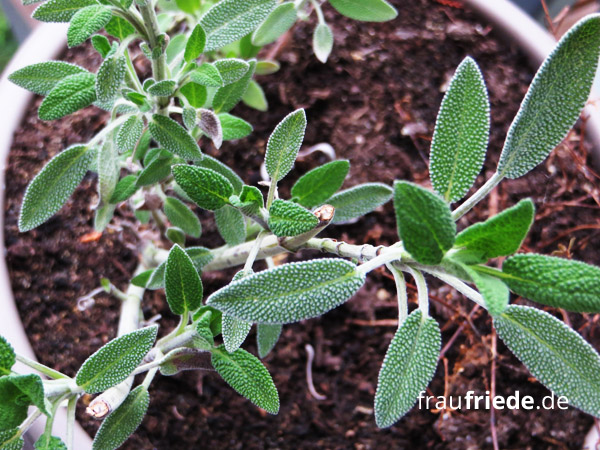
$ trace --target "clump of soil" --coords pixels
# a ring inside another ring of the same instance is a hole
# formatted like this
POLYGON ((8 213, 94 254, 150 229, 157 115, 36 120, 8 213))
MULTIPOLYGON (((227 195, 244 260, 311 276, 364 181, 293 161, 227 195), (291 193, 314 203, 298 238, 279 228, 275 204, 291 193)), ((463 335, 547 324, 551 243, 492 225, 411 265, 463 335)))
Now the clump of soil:
MULTIPOLYGON (((283 66, 278 74, 260 78, 270 105, 268 113, 258 113, 240 105, 234 112, 254 124, 254 133, 242 141, 225 144, 219 152, 205 141, 202 150, 233 166, 249 185, 259 182, 266 140, 277 123, 289 112, 300 107, 307 108, 308 124, 305 146, 329 141, 340 158, 348 158, 353 166, 345 187, 369 181, 391 183, 396 179, 408 179, 428 186, 428 156, 430 141, 443 90, 461 60, 469 54, 480 64, 488 85, 492 107, 492 130, 486 176, 493 172, 507 130, 534 73, 520 53, 456 2, 425 0, 396 2, 400 15, 395 21, 381 24, 358 23, 344 18, 325 5, 326 16, 337 38, 331 60, 323 66, 308 49, 315 23, 299 23, 279 58, 283 66)), ((415 409, 389 430, 376 429, 372 408, 379 367, 396 327, 395 284, 383 271, 376 272, 352 300, 321 318, 285 326, 280 342, 265 361, 280 392, 281 412, 271 417, 237 395, 216 374, 187 372, 170 378, 160 377, 152 384, 150 409, 140 429, 122 448, 147 449, 226 448, 378 448, 492 448, 490 410, 434 411, 415 409), (317 350, 313 371, 316 389, 328 398, 319 402, 308 393, 305 373, 307 343, 317 350)), ((97 287, 102 276, 124 289, 137 263, 138 235, 131 230, 132 215, 119 210, 114 225, 97 240, 91 239, 96 179, 89 174, 63 210, 38 229, 21 235, 17 229, 18 210, 26 186, 50 157, 72 144, 86 141, 101 128, 107 115, 92 107, 59 121, 41 122, 35 114, 41 99, 36 99, 15 137, 7 168, 5 242, 13 291, 25 325, 39 360, 72 376, 88 355, 115 336, 119 305, 118 300, 100 295, 92 309, 77 310, 77 299, 97 287)), ((505 182, 458 225, 462 227, 509 207, 527 195, 537 204, 537 220, 523 249, 549 254, 556 252, 598 265, 600 207, 597 178, 590 170, 581 126, 554 152, 547 162, 522 179, 505 182)), ((429 389, 435 395, 451 394, 460 396, 473 389, 479 396, 490 389, 493 339, 489 317, 452 290, 432 282, 432 312, 442 327, 444 344, 451 340, 429 389)), ((495 427, 501 448, 579 448, 592 419, 574 409, 529 412, 522 410, 497 410, 495 427)), ((354 224, 332 227, 323 234, 353 243, 390 244, 398 240, 391 203, 354 224)), ((531 395, 538 401, 550 392, 536 382, 500 342, 494 375, 498 395, 531 395)), ((146 317, 163 314, 162 332, 176 325, 161 292, 147 292, 143 309, 146 317)), ((296 178, 325 160, 320 153, 300 159, 280 190, 285 195, 296 178)), ((100 60, 89 46, 67 51, 65 58, 95 71, 100 60)), ((598 348, 600 340, 592 325, 593 316, 566 315, 579 332, 598 348)), ((221 242, 209 213, 201 213, 204 235, 196 243, 213 247, 221 242)), ((231 271, 202 275, 207 295, 229 282, 231 271)), ((89 398, 83 397, 77 416, 91 435, 100 426, 82 413, 89 398)), ((244 347, 255 353, 254 331, 244 347)), ((302 251, 300 258, 315 257, 314 253, 302 251)), ((416 301, 410 285, 411 306, 416 301)))

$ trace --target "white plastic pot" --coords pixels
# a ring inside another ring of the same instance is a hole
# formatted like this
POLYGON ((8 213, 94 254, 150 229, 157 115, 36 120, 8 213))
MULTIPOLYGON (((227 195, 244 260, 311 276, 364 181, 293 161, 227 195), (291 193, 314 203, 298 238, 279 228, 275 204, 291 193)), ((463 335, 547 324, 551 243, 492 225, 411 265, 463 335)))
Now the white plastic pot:
MULTIPOLYGON (((4 190, 5 182, 5 167, 13 139, 13 134, 23 119, 26 111, 33 97, 31 93, 14 85, 7 79, 8 75, 18 69, 31 64, 56 58, 66 45, 66 27, 61 24, 43 24, 35 29, 19 49, 5 70, 0 81, 0 97, 3 106, 0 110, 0 185, 4 190)), ((35 356, 21 324, 20 318, 12 294, 5 258, 0 258, 0 333, 8 339, 18 353, 35 360, 35 356)), ((87 450, 92 448, 90 436, 76 423, 75 434, 76 450, 87 450)), ((66 409, 60 408, 54 423, 54 435, 59 436, 66 440, 66 409)), ((44 426, 44 420, 38 420, 26 436, 27 446, 33 442, 42 434, 44 426)), ((0 242, 4 245, 3 225, 4 205, 4 191, 1 199, 0 218, 0 242)), ((32 371, 28 367, 18 363, 16 370, 20 373, 28 373, 32 371)))

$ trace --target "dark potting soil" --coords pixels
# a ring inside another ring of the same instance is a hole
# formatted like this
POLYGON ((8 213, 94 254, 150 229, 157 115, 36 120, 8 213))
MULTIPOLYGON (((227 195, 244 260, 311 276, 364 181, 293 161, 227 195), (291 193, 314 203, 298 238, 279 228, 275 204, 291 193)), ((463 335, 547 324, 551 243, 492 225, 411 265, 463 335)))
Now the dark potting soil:
MULTIPOLYGON (((315 448, 345 449, 430 448, 440 449, 491 448, 494 427, 501 449, 579 448, 593 420, 577 410, 497 410, 493 427, 489 410, 436 411, 416 408, 391 429, 377 430, 372 409, 379 367, 395 330, 396 298, 393 280, 378 270, 352 300, 321 318, 285 326, 280 342, 265 361, 280 392, 281 408, 278 416, 267 415, 231 390, 218 376, 210 372, 188 372, 172 377, 157 377, 151 388, 151 405, 142 426, 123 449, 315 448), (311 344, 317 351, 312 373, 317 390, 327 398, 318 402, 307 390, 305 344, 311 344)), ((208 142, 202 142, 204 151, 235 167, 248 184, 257 184, 267 138, 276 124, 289 112, 300 107, 307 108, 308 126, 304 147, 323 142, 332 143, 338 158, 348 158, 353 166, 345 187, 368 181, 392 183, 394 179, 407 179, 429 186, 427 163, 430 141, 443 90, 460 61, 469 54, 480 64, 490 92, 493 118, 489 157, 484 173, 492 174, 507 130, 534 73, 521 54, 457 2, 422 0, 396 2, 400 15, 391 23, 371 24, 349 21, 324 6, 335 35, 335 48, 328 64, 320 64, 309 50, 314 22, 299 24, 278 56, 283 66, 278 74, 259 78, 269 101, 269 112, 259 113, 241 105, 234 111, 255 125, 252 136, 217 150, 208 142)), ((104 276, 124 290, 134 268, 139 241, 130 212, 118 210, 114 225, 97 240, 92 236, 96 178, 89 174, 66 205, 55 217, 35 230, 21 235, 17 229, 18 209, 27 184, 51 157, 73 143, 85 142, 101 128, 107 114, 91 107, 59 121, 41 122, 36 113, 41 99, 35 98, 28 115, 16 133, 7 168, 5 242, 14 295, 38 359, 72 376, 86 357, 115 336, 120 301, 99 294, 93 307, 80 312, 76 300, 93 290, 104 276)), ((581 124, 544 164, 520 180, 506 181, 459 224, 460 228, 497 212, 528 196, 537 204, 537 219, 523 249, 548 254, 553 252, 599 265, 600 193, 582 138, 586 128, 581 124)), ((538 404, 550 392, 540 385, 500 342, 495 368, 491 369, 493 338, 490 318, 452 290, 432 282, 432 313, 442 326, 444 344, 454 337, 454 344, 445 351, 429 391, 434 395, 450 395, 484 394, 495 377, 497 395, 532 395, 538 404)), ((391 203, 354 224, 328 228, 324 234, 353 243, 390 244, 398 240, 391 203)), ((161 291, 147 292, 144 302, 145 317, 163 314, 162 333, 176 325, 161 291)), ((570 314, 564 317, 598 349, 600 336, 596 328, 598 316, 570 314)), ((321 153, 301 158, 281 186, 284 196, 296 178, 325 160, 321 153)), ((65 58, 95 71, 100 60, 90 46, 67 51, 65 58)), ((195 243, 212 247, 221 242, 210 215, 200 211, 205 234, 195 243)), ((233 271, 202 275, 207 295, 229 282, 233 271)), ((91 435, 100 425, 82 412, 92 398, 83 396, 77 416, 91 435)), ((254 331, 243 346, 255 354, 254 331)), ((287 260, 315 256, 307 250, 287 260)), ((411 285, 410 295, 413 308, 415 293, 411 285)))

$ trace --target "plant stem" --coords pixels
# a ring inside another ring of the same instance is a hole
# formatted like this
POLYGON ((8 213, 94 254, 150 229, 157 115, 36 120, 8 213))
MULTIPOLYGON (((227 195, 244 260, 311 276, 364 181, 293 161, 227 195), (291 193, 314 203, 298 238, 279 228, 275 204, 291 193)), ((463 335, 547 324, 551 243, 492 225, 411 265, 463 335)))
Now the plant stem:
POLYGON ((418 305, 424 317, 429 317, 429 303, 428 288, 424 277, 421 271, 417 270, 410 266, 405 266, 407 271, 409 272, 414 279, 417 287, 418 299, 418 305))
POLYGON ((269 187, 266 205, 266 209, 269 210, 274 200, 275 194, 277 190, 277 180, 273 179, 272 179, 269 187))
POLYGON ((452 218, 456 221, 472 209, 475 205, 489 194, 502 180, 503 176, 496 172, 485 184, 462 204, 452 212, 452 218))
POLYGON ((263 230, 258 235, 254 242, 253 246, 249 253, 248 257, 246 260, 243 270, 246 275, 251 274, 253 264, 257 256, 262 241, 266 234, 263 230))
POLYGON ((396 286, 397 293, 398 313, 398 326, 402 325, 408 314, 408 299, 407 292, 406 283, 403 272, 400 270, 396 269, 393 265, 388 263, 386 265, 389 270, 393 274, 396 286))
POLYGON ((483 308, 487 309, 483 298, 480 294, 461 280, 454 276, 432 267, 421 266, 420 269, 443 281, 455 289, 466 297, 473 301, 483 308))
POLYGON ((42 412, 38 409, 36 409, 36 411, 27 417, 25 421, 19 426, 19 429, 16 437, 19 437, 23 435, 33 424, 42 414, 42 412))
POLYGON ((122 124, 128 119, 128 115, 124 115, 112 121, 93 138, 88 142, 87 147, 93 147, 104 139, 106 135, 110 134, 115 129, 122 124))
POLYGON ((321 7, 317 1, 315 0, 309 0, 316 12, 319 24, 323 24, 326 23, 324 17, 321 7))
POLYGON ((358 267, 357 271, 365 274, 375 269, 380 266, 396 261, 400 261, 405 253, 403 247, 397 248, 387 248, 386 251, 382 251, 379 255, 371 259, 358 267))
POLYGON ((69 377, 53 369, 19 354, 16 354, 16 360, 45 375, 53 379, 69 379, 69 377))
POLYGON ((67 410, 67 436, 66 440, 67 440, 66 444, 68 450, 75 450, 74 443, 75 414, 76 410, 77 396, 74 396, 69 399, 67 410))

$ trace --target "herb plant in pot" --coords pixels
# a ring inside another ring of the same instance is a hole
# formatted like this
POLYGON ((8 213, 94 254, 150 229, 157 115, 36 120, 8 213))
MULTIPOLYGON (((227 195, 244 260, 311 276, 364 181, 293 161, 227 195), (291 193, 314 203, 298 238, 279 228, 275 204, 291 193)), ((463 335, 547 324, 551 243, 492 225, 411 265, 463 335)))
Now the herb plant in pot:
MULTIPOLYGON (((88 358, 72 378, 49 368, 34 365, 54 381, 11 373, 15 355, 7 341, 2 342, 5 395, 2 438, 7 448, 19 448, 21 435, 36 418, 44 415, 51 425, 54 409, 66 399, 72 414, 82 394, 99 394, 88 406, 89 413, 105 420, 95 438, 94 448, 118 448, 138 426, 149 408, 149 387, 155 378, 189 370, 214 370, 234 389, 267 412, 277 414, 281 402, 271 376, 259 358, 240 348, 255 322, 259 357, 265 357, 276 343, 283 325, 319 316, 343 304, 361 288, 368 274, 387 267, 398 288, 398 328, 384 357, 375 394, 375 420, 381 428, 390 427, 408 412, 435 372, 441 344, 439 325, 429 311, 429 295, 424 275, 442 280, 490 313, 498 334, 539 380, 588 414, 599 414, 593 375, 600 367, 600 356, 574 331, 540 309, 509 304, 509 290, 542 304, 583 312, 597 312, 597 267, 556 257, 517 253, 534 217, 534 203, 526 199, 487 220, 457 232, 456 222, 506 178, 519 178, 541 163, 572 127, 586 101, 600 51, 600 17, 590 16, 575 26, 539 71, 509 132, 496 171, 481 188, 465 199, 485 160, 490 122, 488 97, 481 72, 473 59, 467 57, 456 70, 440 109, 431 148, 432 190, 399 179, 392 186, 370 183, 338 192, 350 168, 347 160, 334 161, 308 172, 294 183, 289 196, 278 195, 280 181, 292 170, 308 125, 304 109, 291 112, 275 128, 266 144, 265 165, 269 178, 267 193, 241 180, 231 168, 202 153, 197 140, 204 134, 217 146, 249 126, 228 112, 245 96, 258 63, 218 51, 281 17, 275 2, 227 0, 189 11, 178 2, 191 25, 173 50, 178 35, 164 34, 153 3, 142 1, 84 5, 62 20, 70 20, 68 41, 75 46, 90 38, 104 60, 96 74, 58 62, 24 68, 12 75, 12 81, 46 96, 38 109, 41 119, 54 120, 94 102, 112 112, 107 125, 87 142, 69 147, 49 161, 28 187, 20 213, 19 229, 30 232, 58 212, 90 169, 98 173, 99 198, 94 218, 97 232, 106 230, 117 211, 130 208, 139 221, 134 228, 141 240, 139 263, 129 286, 123 291, 106 279, 102 286, 122 303, 117 336, 88 358), (319 237, 327 227, 361 217, 392 198, 400 240, 389 246, 350 243, 319 237), (146 321, 142 299, 144 290, 163 289, 170 312, 181 319, 157 338, 158 324, 146 321), (199 236, 201 227, 192 205, 211 212, 227 245, 215 248, 186 246, 187 238, 199 236), (230 283, 204 298, 201 276, 239 266, 230 283), (153 74, 141 80, 130 58, 128 45, 138 38, 153 74), (331 257, 277 265, 278 256, 306 249, 327 252, 331 257), (132 32, 113 42, 95 33, 112 22, 132 32), (418 292, 418 308, 409 313, 405 274, 411 275, 418 292), (508 257, 500 270, 488 265, 489 259, 508 257), (266 260, 270 268, 254 272, 258 260, 266 260), (28 403, 38 408, 25 418, 28 403)), ((396 13, 386 2, 371 0, 375 18, 390 19, 396 13)), ((49 425, 37 446, 60 446, 49 425)), ((333 6, 352 18, 355 2, 332 2, 333 6)), ((51 0, 38 8, 38 17, 53 13, 59 1, 51 0)))

